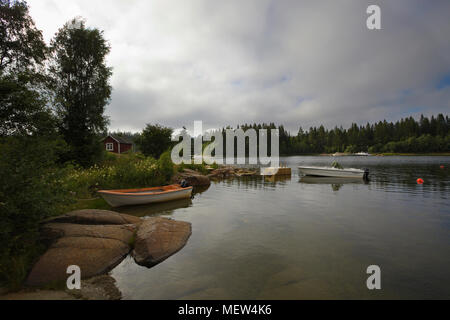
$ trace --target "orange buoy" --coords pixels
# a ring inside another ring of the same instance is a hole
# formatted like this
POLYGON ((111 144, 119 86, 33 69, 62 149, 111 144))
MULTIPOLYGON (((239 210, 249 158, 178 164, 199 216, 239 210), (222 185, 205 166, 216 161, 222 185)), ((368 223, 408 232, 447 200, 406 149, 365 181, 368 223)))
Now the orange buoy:
POLYGON ((417 184, 423 184, 424 182, 424 180, 420 178, 418 179, 417 180, 417 184))

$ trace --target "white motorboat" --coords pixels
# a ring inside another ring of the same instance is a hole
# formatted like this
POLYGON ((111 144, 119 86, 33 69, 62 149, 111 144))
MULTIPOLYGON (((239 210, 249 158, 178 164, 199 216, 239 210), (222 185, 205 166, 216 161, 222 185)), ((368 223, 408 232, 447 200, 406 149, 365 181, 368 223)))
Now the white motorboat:
POLYGON ((307 176, 327 177, 348 178, 353 178, 368 179, 369 173, 369 169, 363 169, 365 170, 351 168, 347 169, 342 169, 330 167, 321 167, 299 166, 298 168, 300 173, 307 176))
POLYGON ((139 205, 143 204, 164 202, 191 197, 193 187, 187 187, 183 188, 180 184, 150 188, 136 189, 105 190, 97 191, 104 199, 107 203, 113 207, 117 207, 131 205, 139 205))
POLYGON ((366 152, 359 152, 354 155, 356 156, 370 156, 370 154, 366 152))

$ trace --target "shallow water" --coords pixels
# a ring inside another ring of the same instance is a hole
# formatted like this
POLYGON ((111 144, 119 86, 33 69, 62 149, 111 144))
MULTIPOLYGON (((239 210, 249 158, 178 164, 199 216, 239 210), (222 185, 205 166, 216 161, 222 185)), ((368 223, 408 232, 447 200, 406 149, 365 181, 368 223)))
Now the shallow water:
POLYGON ((292 178, 271 180, 260 177, 235 179, 211 184, 209 189, 195 195, 195 199, 141 207, 122 208, 120 211, 140 216, 165 216, 192 223, 192 234, 186 246, 179 252, 160 264, 150 269, 136 265, 130 256, 111 272, 125 299, 367 299, 450 298, 450 272, 450 157, 340 157, 336 159, 345 167, 370 168, 371 181, 367 183, 360 181, 336 181, 332 179, 300 179, 296 166, 301 165, 330 165, 334 157, 282 157, 281 162, 293 168, 292 178), (381 269, 381 290, 369 291, 366 286, 368 265, 378 265, 381 269), (420 176, 426 183, 420 186, 415 182, 420 176))

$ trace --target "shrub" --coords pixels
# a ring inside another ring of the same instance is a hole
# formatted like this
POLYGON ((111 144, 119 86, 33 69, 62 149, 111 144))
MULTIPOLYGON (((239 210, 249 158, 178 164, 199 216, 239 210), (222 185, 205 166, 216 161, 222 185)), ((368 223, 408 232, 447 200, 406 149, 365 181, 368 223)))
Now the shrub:
POLYGON ((60 140, 52 140, 40 137, 10 137, 2 139, 0 143, 0 178, 2 182, 0 186, 0 240, 2 244, 0 251, 0 281, 6 282, 13 287, 18 286, 26 275, 31 264, 39 252, 39 247, 37 243, 39 224, 45 218, 61 213, 65 206, 73 201, 68 191, 64 188, 63 177, 66 171, 56 165, 57 156, 64 148, 64 143, 60 140))
POLYGON ((173 131, 171 128, 164 127, 160 125, 155 125, 147 124, 146 128, 143 131, 139 137, 136 142, 140 150, 147 156, 151 156, 155 158, 158 158, 172 145, 171 138, 173 131))
POLYGON ((368 151, 370 153, 377 153, 382 152, 383 148, 383 146, 380 142, 379 144, 377 144, 369 148, 368 151))
POLYGON ((359 152, 358 149, 358 147, 354 145, 350 145, 346 147, 345 152, 348 153, 354 153, 359 152))
POLYGON ((170 180, 174 173, 174 165, 171 159, 171 154, 168 150, 161 155, 161 156, 158 162, 159 170, 160 173, 165 180, 168 181, 170 180))

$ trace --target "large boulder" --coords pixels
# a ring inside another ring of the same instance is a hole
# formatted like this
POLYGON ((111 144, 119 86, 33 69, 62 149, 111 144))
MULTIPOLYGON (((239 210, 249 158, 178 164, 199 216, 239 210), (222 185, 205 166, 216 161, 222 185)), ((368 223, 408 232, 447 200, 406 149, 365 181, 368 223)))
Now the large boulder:
POLYGON ((42 286, 48 284, 57 284, 67 280, 69 275, 66 273, 68 266, 75 265, 80 267, 82 280, 88 278, 106 273, 122 261, 123 258, 129 253, 130 249, 128 244, 120 240, 106 238, 77 236, 75 237, 63 237, 56 241, 40 258, 33 268, 27 279, 26 284, 30 286, 42 286))
POLYGON ((240 177, 253 176, 258 175, 258 170, 252 169, 241 168, 237 168, 230 166, 225 166, 211 171, 208 175, 209 178, 214 179, 223 179, 235 177, 240 177))
POLYGON ((176 183, 180 183, 183 180, 187 181, 190 185, 195 187, 198 186, 208 186, 211 184, 210 180, 207 176, 203 175, 196 171, 188 169, 184 169, 184 170, 176 175, 175 179, 174 179, 176 183))
POLYGON ((136 230, 136 226, 132 225, 82 225, 67 223, 48 223, 41 228, 41 239, 48 243, 52 243, 56 240, 63 237, 88 237, 117 240, 122 242, 128 244, 132 241, 133 235, 136 230))
POLYGON ((158 217, 147 219, 141 224, 137 232, 134 249, 132 254, 137 264, 149 267, 153 266, 163 261, 184 247, 191 234, 191 224, 187 222, 177 221, 170 219, 158 217))
POLYGON ((73 211, 57 217, 52 218, 44 222, 47 223, 51 222, 68 223, 78 224, 97 225, 112 225, 135 224, 139 224, 142 220, 139 218, 134 216, 123 214, 118 213, 113 211, 94 209, 86 209, 84 210, 79 210, 73 211))
POLYGON ((218 179, 223 179, 228 178, 234 175, 234 168, 232 167, 221 167, 223 168, 219 168, 212 171, 210 173, 208 176, 209 178, 218 179))
POLYGON ((134 240, 134 235, 138 225, 143 221, 137 217, 104 210, 78 210, 48 220, 41 227, 41 240, 50 247, 39 259, 32 269, 25 283, 30 286, 42 286, 48 284, 59 284, 68 278, 67 268, 72 265, 80 266, 81 278, 85 279, 104 274, 120 263, 130 251, 130 247, 134 240))
POLYGON ((190 186, 208 186, 211 184, 210 180, 207 176, 201 175, 192 175, 182 178, 187 181, 190 186))

